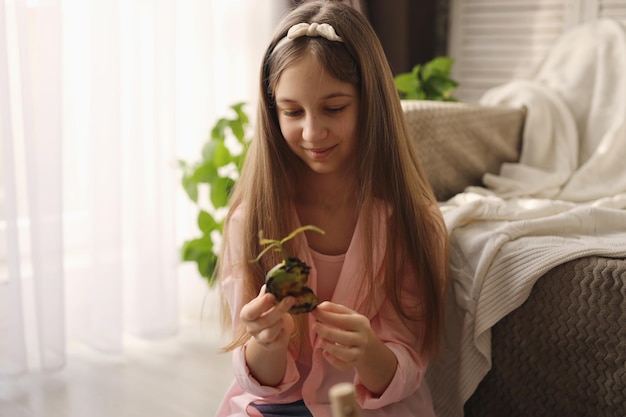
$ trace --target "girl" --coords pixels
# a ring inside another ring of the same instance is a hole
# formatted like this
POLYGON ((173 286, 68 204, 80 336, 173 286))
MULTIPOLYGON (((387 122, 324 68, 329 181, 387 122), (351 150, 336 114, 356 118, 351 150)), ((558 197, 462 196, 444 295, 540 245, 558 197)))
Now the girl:
POLYGON ((362 14, 339 2, 323 1, 303 4, 284 18, 265 54, 262 69, 256 130, 241 176, 236 185, 226 221, 219 270, 221 286, 235 338, 227 349, 232 350, 235 379, 218 411, 217 416, 330 416, 329 389, 339 382, 353 382, 364 416, 434 416, 429 391, 423 378, 429 359, 437 352, 443 320, 442 307, 447 275, 447 235, 445 226, 410 139, 391 72, 376 34, 362 14), (281 239, 300 225, 316 225, 327 233, 305 232, 286 244, 285 251, 311 266, 308 284, 322 301, 311 314, 290 315, 288 311, 295 301, 290 296, 276 303, 273 295, 264 292, 265 272, 282 260, 278 254, 270 251, 257 262, 251 262, 262 250, 258 237, 260 229, 268 239, 281 239))

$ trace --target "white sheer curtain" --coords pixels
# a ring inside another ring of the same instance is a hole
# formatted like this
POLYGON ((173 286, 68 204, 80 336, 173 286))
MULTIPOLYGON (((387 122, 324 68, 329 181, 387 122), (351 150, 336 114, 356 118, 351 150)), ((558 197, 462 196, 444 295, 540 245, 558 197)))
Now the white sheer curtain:
POLYGON ((175 335, 182 312, 201 312, 200 299, 187 296, 209 292, 191 265, 179 265, 179 246, 183 239, 194 233, 194 207, 186 201, 178 183, 177 158, 195 160, 215 118, 222 115, 234 101, 255 101, 260 56, 274 26, 286 5, 280 0, 209 1, 205 0, 0 0, 0 289, 0 377, 35 370, 53 370, 65 365, 67 341, 79 341, 103 352, 122 353, 127 334, 149 339, 175 335))

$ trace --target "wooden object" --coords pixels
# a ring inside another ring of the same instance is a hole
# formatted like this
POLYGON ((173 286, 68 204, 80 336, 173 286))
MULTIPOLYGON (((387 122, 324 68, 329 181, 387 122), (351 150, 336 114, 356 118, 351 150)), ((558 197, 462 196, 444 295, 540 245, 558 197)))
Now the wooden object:
POLYGON ((333 417, 361 417, 361 411, 356 400, 355 387, 350 383, 340 383, 333 386, 329 391, 329 395, 331 402, 331 408, 333 417))

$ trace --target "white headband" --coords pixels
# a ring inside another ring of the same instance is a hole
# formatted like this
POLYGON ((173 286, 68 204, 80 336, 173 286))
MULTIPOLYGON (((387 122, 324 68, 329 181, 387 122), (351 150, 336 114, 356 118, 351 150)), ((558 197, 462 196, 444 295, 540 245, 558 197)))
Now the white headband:
POLYGON ((326 23, 319 24, 315 23, 309 24, 304 22, 295 25, 290 28, 286 36, 279 41, 274 48, 274 51, 291 40, 304 36, 315 37, 320 36, 328 40, 333 41, 343 42, 342 38, 337 35, 333 27, 326 23))

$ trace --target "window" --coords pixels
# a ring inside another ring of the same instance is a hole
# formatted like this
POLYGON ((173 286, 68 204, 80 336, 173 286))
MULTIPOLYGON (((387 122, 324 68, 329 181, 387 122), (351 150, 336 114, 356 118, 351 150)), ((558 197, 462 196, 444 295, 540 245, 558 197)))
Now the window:
POLYGON ((453 76, 460 84, 455 94, 460 100, 468 102, 477 102, 486 90, 523 75, 534 67, 545 54, 554 41, 567 29, 579 23, 601 17, 607 17, 626 21, 626 0, 451 0, 450 16, 449 55, 454 58, 453 76))

